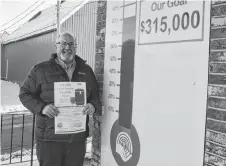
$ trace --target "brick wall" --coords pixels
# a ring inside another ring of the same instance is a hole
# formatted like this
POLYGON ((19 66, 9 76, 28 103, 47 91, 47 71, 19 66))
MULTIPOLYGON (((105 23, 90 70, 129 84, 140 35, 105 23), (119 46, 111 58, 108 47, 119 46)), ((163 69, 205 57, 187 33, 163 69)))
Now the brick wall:
MULTIPOLYGON (((95 65, 95 69, 94 69, 97 80, 100 86, 100 95, 102 101, 103 89, 103 82, 104 62, 104 57, 105 37, 106 17, 106 10, 107 2, 105 1, 100 0, 99 2, 98 0, 97 19, 97 23, 96 42, 96 46, 95 65)), ((101 148, 101 115, 94 115, 93 118, 93 126, 94 130, 93 131, 92 154, 91 166, 100 166, 101 148)))
POLYGON ((207 111, 206 128, 206 133, 205 156, 205 166, 226 166, 226 0, 220 0, 212 2, 211 11, 210 48, 209 66, 208 99, 207 103, 208 103, 207 111))

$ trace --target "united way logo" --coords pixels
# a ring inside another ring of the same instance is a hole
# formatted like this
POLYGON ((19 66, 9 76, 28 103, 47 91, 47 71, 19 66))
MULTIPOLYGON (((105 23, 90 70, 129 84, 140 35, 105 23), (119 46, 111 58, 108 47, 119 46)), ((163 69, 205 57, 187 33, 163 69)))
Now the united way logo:
POLYGON ((121 157, 124 162, 127 162, 132 156, 133 149, 132 144, 132 142, 128 134, 124 132, 120 132, 117 137, 116 140, 116 151, 121 157))
POLYGON ((116 120, 112 127, 111 132, 110 139, 110 143, 113 157, 118 165, 119 166, 137 166, 140 156, 140 142, 137 131, 136 130, 133 124, 131 125, 131 129, 126 129, 123 127, 119 125, 119 120, 116 120))

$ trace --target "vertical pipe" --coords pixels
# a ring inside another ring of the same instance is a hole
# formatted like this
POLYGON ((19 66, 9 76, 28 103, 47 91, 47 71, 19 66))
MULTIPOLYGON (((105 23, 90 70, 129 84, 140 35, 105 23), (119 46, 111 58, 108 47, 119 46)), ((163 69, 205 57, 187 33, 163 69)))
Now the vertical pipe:
POLYGON ((23 143, 24 129, 24 113, 23 116, 23 120, 22 124, 23 122, 22 128, 22 132, 21 145, 21 162, 22 162, 23 148, 23 143))
POLYGON ((8 58, 6 61, 6 80, 8 80, 8 58))
POLYGON ((35 122, 35 116, 33 113, 33 117, 32 130, 32 143, 31 156, 31 166, 33 166, 33 154, 34 140, 34 130, 35 124, 34 126, 35 122))
POLYGON ((12 114, 12 119, 11 132, 11 138, 10 151, 10 165, 11 163, 12 154, 12 150, 13 136, 13 128, 14 118, 14 114, 12 114))
POLYGON ((57 0, 57 39, 60 34, 60 1, 62 0, 57 0))

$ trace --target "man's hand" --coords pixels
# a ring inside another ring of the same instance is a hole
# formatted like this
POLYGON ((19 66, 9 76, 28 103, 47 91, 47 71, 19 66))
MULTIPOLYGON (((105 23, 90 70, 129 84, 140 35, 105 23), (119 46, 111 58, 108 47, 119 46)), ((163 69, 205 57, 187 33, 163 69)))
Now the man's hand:
POLYGON ((47 105, 43 108, 42 113, 43 114, 49 117, 50 118, 55 118, 53 117, 58 116, 59 112, 59 110, 52 104, 48 104, 50 105, 47 105))
POLYGON ((95 107, 90 103, 88 103, 83 110, 83 114, 85 115, 86 114, 92 115, 95 111, 95 107))

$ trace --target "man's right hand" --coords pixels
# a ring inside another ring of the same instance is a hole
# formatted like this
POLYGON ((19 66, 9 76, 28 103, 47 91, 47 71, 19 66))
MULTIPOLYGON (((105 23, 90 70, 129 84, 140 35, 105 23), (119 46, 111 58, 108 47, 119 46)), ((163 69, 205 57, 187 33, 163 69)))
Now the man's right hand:
POLYGON ((58 116, 59 112, 59 110, 52 104, 48 104, 50 105, 47 105, 43 108, 42 113, 43 114, 49 117, 50 118, 55 118, 53 117, 58 116))

